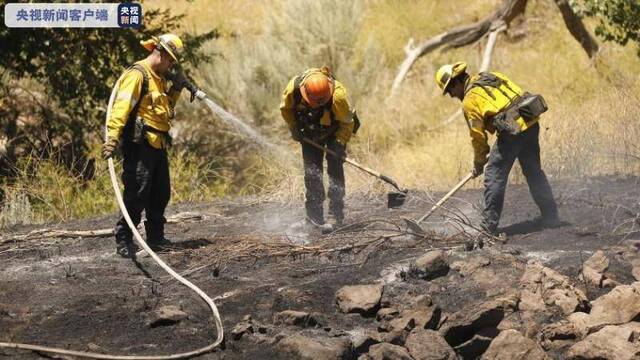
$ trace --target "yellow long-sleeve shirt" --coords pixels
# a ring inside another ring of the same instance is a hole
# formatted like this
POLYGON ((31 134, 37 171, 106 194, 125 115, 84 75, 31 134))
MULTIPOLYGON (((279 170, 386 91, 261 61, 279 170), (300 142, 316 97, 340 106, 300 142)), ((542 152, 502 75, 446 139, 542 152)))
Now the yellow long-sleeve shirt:
MULTIPOLYGON (((108 137, 120 139, 124 128, 130 117, 130 113, 138 101, 141 101, 136 116, 141 118, 145 125, 163 132, 168 132, 171 128, 171 121, 173 117, 175 104, 180 95, 178 91, 171 91, 167 94, 167 80, 153 71, 145 59, 136 63, 141 65, 146 70, 148 81, 148 93, 140 99, 143 83, 143 76, 140 71, 133 69, 128 69, 120 80, 116 96, 107 125, 108 137)), ((162 135, 151 132, 146 132, 146 138, 150 145, 158 149, 166 147, 165 139, 162 135)))
MULTIPOLYGON (((496 130, 493 126, 491 122, 492 117, 498 113, 506 109, 511 103, 513 98, 523 94, 522 89, 503 74, 495 71, 490 73, 505 81, 506 85, 500 85, 500 90, 484 87, 490 91, 495 98, 494 100, 482 87, 473 87, 467 91, 462 102, 464 115, 470 127, 470 133, 472 140, 472 144, 474 151, 474 161, 480 163, 484 163, 489 152, 488 137, 487 132, 494 134, 496 130)), ((528 122, 519 116, 516 121, 522 131, 526 130, 534 124, 538 122, 538 118, 528 122)), ((467 82, 466 89, 479 79, 481 75, 475 75, 467 82)))
MULTIPOLYGON (((334 119, 338 122, 338 128, 336 132, 336 140, 346 146, 351 137, 354 127, 353 115, 348 101, 346 88, 338 81, 334 79, 334 91, 332 99, 331 110, 325 110, 320 122, 322 126, 332 126, 332 120, 331 113, 334 119)), ((297 105, 295 102, 295 77, 290 80, 283 93, 280 107, 281 115, 291 130, 296 124, 296 112, 309 107, 303 99, 297 105)), ((320 69, 311 69, 306 72, 315 70, 320 71, 320 69)))

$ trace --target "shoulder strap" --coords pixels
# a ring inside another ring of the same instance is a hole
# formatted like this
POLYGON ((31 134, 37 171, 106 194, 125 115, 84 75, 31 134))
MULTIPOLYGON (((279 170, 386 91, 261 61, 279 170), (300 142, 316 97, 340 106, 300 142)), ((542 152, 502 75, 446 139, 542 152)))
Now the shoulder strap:
POLYGON ((138 100, 131 111, 130 117, 136 118, 137 114, 140 104, 143 98, 148 92, 149 82, 149 78, 147 73, 145 69, 142 65, 136 63, 136 64, 132 65, 129 69, 138 71, 142 74, 143 78, 143 84, 142 82, 141 92, 138 100))
POLYGON ((301 75, 294 77, 294 90, 293 94, 294 98, 294 106, 297 106, 296 107, 301 103, 302 99, 302 95, 300 89, 301 84, 302 86, 302 82, 303 76, 301 75))
POLYGON ((138 64, 134 64, 127 69, 130 70, 135 70, 140 72, 143 77, 143 81, 140 95, 136 103, 133 107, 130 112, 126 123, 123 130, 122 136, 125 141, 132 141, 134 136, 134 129, 137 116, 140 105, 144 96, 146 96, 148 92, 149 82, 148 74, 142 65, 138 64))

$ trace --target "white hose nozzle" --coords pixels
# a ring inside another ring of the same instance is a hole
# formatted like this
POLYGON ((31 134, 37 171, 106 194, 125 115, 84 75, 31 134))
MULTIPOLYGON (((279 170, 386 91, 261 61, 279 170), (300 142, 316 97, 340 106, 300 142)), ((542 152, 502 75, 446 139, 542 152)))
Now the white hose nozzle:
POLYGON ((204 100, 207 96, 203 91, 199 90, 198 89, 194 95, 194 97, 200 100, 204 100))

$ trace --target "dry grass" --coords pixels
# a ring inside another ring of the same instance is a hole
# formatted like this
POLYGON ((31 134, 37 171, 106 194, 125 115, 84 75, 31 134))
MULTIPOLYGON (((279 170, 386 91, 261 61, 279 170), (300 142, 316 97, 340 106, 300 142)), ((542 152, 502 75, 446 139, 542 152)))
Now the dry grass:
MULTIPOLYGON (((396 98, 388 98, 390 83, 403 56, 402 48, 410 36, 419 41, 455 25, 473 21, 489 13, 499 1, 493 0, 467 2, 467 7, 444 1, 413 1, 409 2, 377 1, 347 2, 282 0, 262 9, 264 16, 259 30, 211 47, 225 54, 225 61, 199 69, 201 80, 217 100, 232 111, 250 119, 273 139, 297 152, 297 147, 289 141, 277 108, 280 92, 288 79, 306 67, 328 63, 334 67, 337 77, 346 84, 365 125, 351 145, 351 153, 361 161, 394 177, 406 186, 429 189, 446 189, 469 170, 472 156, 466 125, 460 118, 443 129, 431 131, 459 107, 459 102, 441 96, 433 81, 434 68, 444 63, 462 59, 469 62, 471 71, 478 68, 484 46, 484 41, 466 48, 437 52, 419 60, 396 98), (330 21, 316 21, 319 17, 330 21), (313 26, 302 26, 312 21, 313 26)), ((560 15, 551 1, 531 1, 526 18, 508 34, 500 36, 491 67, 507 74, 528 90, 544 94, 552 108, 543 120, 542 142, 544 165, 551 177, 617 173, 635 173, 635 159, 624 152, 634 151, 630 146, 618 152, 612 150, 635 135, 633 127, 624 132, 618 131, 640 107, 634 75, 640 68, 634 50, 605 45, 597 63, 591 62, 565 28, 560 15)), ((299 193, 290 190, 300 188, 300 178, 284 163, 288 176, 275 176, 274 183, 285 180, 288 185, 271 188, 282 189, 286 197, 299 193)), ((373 181, 350 170, 349 184, 351 191, 371 191, 373 181)), ((231 12, 226 17, 242 16, 231 12)), ((513 177, 519 181, 517 170, 513 177)))
MULTIPOLYGON (((442 190, 450 187, 470 169, 472 152, 465 122, 460 118, 442 129, 438 126, 460 106, 459 102, 442 96, 434 84, 433 73, 440 64, 465 59, 473 72, 479 67, 485 40, 465 48, 436 52, 419 60, 395 97, 389 99, 389 90, 408 38, 423 40, 453 26, 474 21, 491 12, 499 0, 460 1, 428 0, 399 1, 383 0, 334 1, 330 0, 277 0, 273 1, 231 0, 209 0, 179 1, 156 0, 144 2, 146 7, 170 7, 187 15, 184 21, 187 28, 202 31, 218 28, 227 36, 205 46, 223 55, 212 64, 205 64, 194 71, 196 81, 222 106, 246 119, 285 151, 268 154, 250 144, 240 147, 233 166, 220 165, 219 157, 230 158, 235 154, 219 154, 217 148, 199 150, 209 158, 187 156, 185 152, 173 157, 174 201, 205 200, 225 194, 256 194, 292 201, 301 199, 303 193, 300 149, 290 138, 278 111, 281 91, 290 78, 310 66, 331 65, 336 75, 348 88, 352 101, 365 125, 350 145, 350 153, 361 162, 397 179, 404 186, 421 189, 442 190), (283 156, 288 151, 295 156, 283 156)), ((505 73, 525 89, 543 94, 550 104, 550 112, 543 117, 541 137, 543 165, 551 178, 617 174, 639 174, 636 116, 640 109, 639 61, 633 48, 606 44, 596 61, 591 61, 568 32, 552 1, 532 0, 525 19, 498 39, 491 68, 505 73)), ((113 210, 111 195, 103 180, 98 180, 92 188, 63 193, 60 197, 75 200, 85 192, 89 199, 104 197, 104 202, 85 207, 82 211, 69 210, 53 198, 30 205, 34 210, 46 205, 46 211, 65 214, 65 218, 113 210)), ((181 126, 206 138, 243 140, 232 129, 197 106, 182 105, 182 119, 201 119, 183 122, 181 126)), ((349 192, 379 192, 384 186, 351 168, 347 173, 349 192)), ((511 176, 516 183, 523 180, 518 170, 511 176)), ((44 189, 51 184, 25 185, 44 189)), ((469 186, 481 186, 480 179, 469 186)), ((64 218, 49 216, 50 221, 64 218)))

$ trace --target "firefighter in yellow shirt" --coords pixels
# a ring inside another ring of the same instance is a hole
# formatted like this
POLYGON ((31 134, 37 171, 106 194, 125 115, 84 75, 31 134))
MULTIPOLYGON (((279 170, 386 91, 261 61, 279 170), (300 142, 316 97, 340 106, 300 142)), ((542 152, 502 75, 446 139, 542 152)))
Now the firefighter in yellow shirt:
MULTIPOLYGON (((150 52, 147 58, 136 63, 125 72, 117 85, 118 89, 107 124, 108 139, 103 146, 102 154, 105 159, 110 158, 119 146, 123 156, 123 170, 122 179, 124 186, 123 197, 126 208, 134 224, 139 225, 143 209, 146 217, 145 225, 147 242, 152 248, 157 249, 168 241, 164 238, 165 209, 170 199, 169 167, 166 150, 171 141, 169 133, 174 112, 174 107, 182 89, 190 85, 178 65, 184 46, 179 37, 172 34, 165 34, 140 43, 150 52), (168 80, 172 81, 172 88, 168 88, 168 80)), ((132 233, 123 217, 116 224, 115 235, 117 248, 115 252, 124 257, 132 257, 137 250, 132 240, 132 233)))
POLYGON ((322 151, 301 140, 307 138, 337 153, 340 158, 326 154, 327 170, 329 177, 329 186, 328 193, 330 214, 334 217, 336 225, 342 224, 344 217, 345 180, 342 158, 345 154, 347 145, 354 130, 353 114, 348 102, 345 86, 333 78, 328 67, 310 69, 290 80, 284 91, 280 107, 281 113, 295 141, 301 142, 304 167, 304 178, 306 190, 305 208, 307 219, 327 233, 333 227, 325 222, 323 207, 325 192, 323 181, 323 159, 324 155, 322 151))
POLYGON ((536 221, 540 226, 553 227, 560 225, 556 203, 546 176, 541 167, 539 139, 539 117, 547 108, 541 96, 526 93, 503 74, 496 72, 483 72, 471 77, 466 71, 467 63, 459 62, 454 64, 442 66, 436 73, 436 82, 443 92, 462 101, 464 115, 470 130, 474 152, 473 175, 478 176, 485 172, 484 184, 485 188, 484 198, 485 202, 481 226, 484 230, 495 235, 503 207, 504 197, 510 171, 516 159, 518 159, 532 196, 542 215, 536 221), (497 134, 497 139, 491 148, 488 144, 488 133, 497 134))

